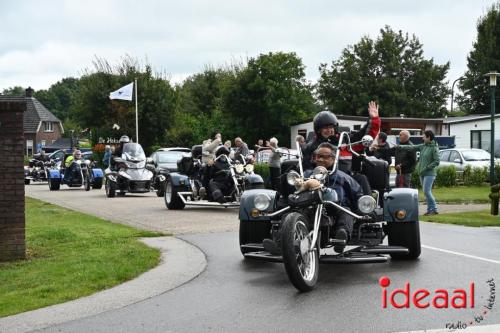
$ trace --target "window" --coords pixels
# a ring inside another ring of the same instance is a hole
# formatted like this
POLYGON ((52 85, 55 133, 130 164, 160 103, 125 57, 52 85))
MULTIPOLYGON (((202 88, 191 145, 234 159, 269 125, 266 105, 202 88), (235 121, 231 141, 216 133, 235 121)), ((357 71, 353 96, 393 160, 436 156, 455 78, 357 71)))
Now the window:
POLYGON ((460 154, 456 151, 451 151, 449 159, 450 162, 457 163, 461 163, 462 159, 461 161, 461 158, 460 154), (457 162, 456 160, 460 161, 460 162, 457 162))
POLYGON ((358 131, 361 129, 361 125, 353 125, 353 130, 358 131))
POLYGON ((53 125, 52 127, 53 123, 51 122, 44 122, 44 132, 53 132, 53 125))
POLYGON ((449 159, 450 151, 441 151, 440 154, 440 160, 443 161, 448 161, 449 159))
POLYGON ((32 156, 33 154, 33 140, 27 140, 26 143, 26 155, 28 156, 32 156))
POLYGON ((41 142, 41 146, 43 149, 46 145, 46 140, 42 140, 41 142))
POLYGON ((483 149, 489 151, 490 149, 490 130, 471 130, 471 148, 476 148, 483 149))
POLYGON ((57 140, 52 140, 51 142, 52 144, 57 140))

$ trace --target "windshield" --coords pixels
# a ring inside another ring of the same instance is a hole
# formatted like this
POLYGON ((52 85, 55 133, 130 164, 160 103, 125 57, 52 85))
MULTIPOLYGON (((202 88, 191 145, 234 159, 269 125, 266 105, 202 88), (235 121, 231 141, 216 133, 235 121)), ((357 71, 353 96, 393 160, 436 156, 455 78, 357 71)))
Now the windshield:
POLYGON ((122 158, 129 160, 135 161, 144 160, 146 159, 145 154, 140 144, 134 143, 128 143, 124 145, 122 153, 122 158))
POLYGON ((481 161, 490 160, 490 155, 488 152, 481 150, 465 150, 461 152, 463 156, 466 161, 481 161))
POLYGON ((158 153, 159 154, 158 158, 158 162, 159 164, 168 163, 175 163, 182 158, 182 155, 186 152, 178 151, 172 151, 168 152, 158 153))

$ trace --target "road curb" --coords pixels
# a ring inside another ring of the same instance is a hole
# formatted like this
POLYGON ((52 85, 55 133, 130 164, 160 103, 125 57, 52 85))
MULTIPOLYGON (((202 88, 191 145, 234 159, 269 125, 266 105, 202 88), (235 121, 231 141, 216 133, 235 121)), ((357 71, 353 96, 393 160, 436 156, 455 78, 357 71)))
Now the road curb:
POLYGON ((159 265, 136 278, 114 287, 79 299, 7 317, 0 319, 0 332, 25 332, 45 328, 62 323, 95 315, 127 306, 161 294, 185 284, 196 277, 205 270, 207 263, 205 255, 201 250, 185 241, 174 237, 158 237, 156 238, 145 238, 139 239, 144 243, 161 251, 161 261, 159 265))

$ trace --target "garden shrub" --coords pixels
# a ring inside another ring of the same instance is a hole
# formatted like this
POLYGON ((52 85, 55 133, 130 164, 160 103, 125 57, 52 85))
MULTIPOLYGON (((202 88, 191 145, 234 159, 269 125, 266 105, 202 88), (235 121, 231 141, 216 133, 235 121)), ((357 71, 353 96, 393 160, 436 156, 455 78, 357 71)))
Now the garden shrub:
POLYGON ((269 167, 267 163, 255 163, 254 166, 254 172, 262 177, 265 183, 267 183, 270 176, 270 174, 269 167))
POLYGON ((411 174, 411 178, 410 182, 411 182, 410 184, 412 188, 420 188, 421 186, 420 182, 420 178, 417 170, 415 168, 415 171, 411 174))
POLYGON ((437 169, 437 174, 435 184, 436 182, 436 186, 445 187, 449 187, 456 186, 456 177, 457 179, 456 168, 453 166, 444 166, 446 167, 441 167, 437 169))
POLYGON ((486 167, 473 167, 470 176, 469 180, 467 185, 475 185, 479 186, 483 184, 488 178, 489 177, 488 168, 486 167))

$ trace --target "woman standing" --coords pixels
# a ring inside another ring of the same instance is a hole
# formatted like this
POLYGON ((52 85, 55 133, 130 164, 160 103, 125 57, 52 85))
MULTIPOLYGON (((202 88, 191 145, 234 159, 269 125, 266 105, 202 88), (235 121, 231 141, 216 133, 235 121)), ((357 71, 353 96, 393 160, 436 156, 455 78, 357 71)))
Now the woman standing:
POLYGON ((425 216, 438 214, 436 202, 431 190, 437 174, 436 170, 439 164, 439 157, 438 146, 434 139, 434 133, 430 130, 425 130, 423 137, 423 143, 418 145, 400 146, 396 148, 405 151, 420 151, 420 156, 417 168, 424 193, 426 199, 427 209, 425 216))
POLYGON ((279 152, 278 144, 278 140, 274 137, 269 140, 269 146, 267 147, 271 148, 272 152, 268 161, 272 188, 278 191, 280 182, 279 182, 281 163, 281 155, 279 152))

